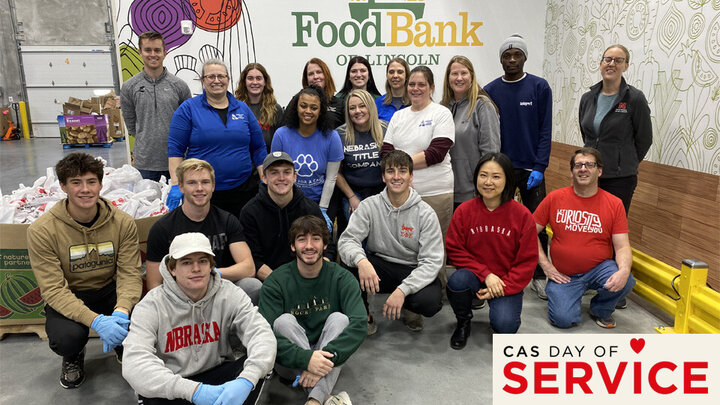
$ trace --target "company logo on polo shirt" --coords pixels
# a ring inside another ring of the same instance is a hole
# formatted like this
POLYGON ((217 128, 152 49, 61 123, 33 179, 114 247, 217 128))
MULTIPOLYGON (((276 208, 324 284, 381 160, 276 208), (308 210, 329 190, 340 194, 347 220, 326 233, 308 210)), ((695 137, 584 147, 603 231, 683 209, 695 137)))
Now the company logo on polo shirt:
POLYGON ((518 104, 521 106, 533 106, 533 102, 531 101, 522 101, 518 104))
POLYGON ((232 121, 233 120, 244 120, 245 118, 244 114, 240 113, 241 114, 231 114, 232 121))
POLYGON ((419 127, 432 126, 433 123, 431 119, 427 119, 429 120, 422 120, 419 125, 419 127))

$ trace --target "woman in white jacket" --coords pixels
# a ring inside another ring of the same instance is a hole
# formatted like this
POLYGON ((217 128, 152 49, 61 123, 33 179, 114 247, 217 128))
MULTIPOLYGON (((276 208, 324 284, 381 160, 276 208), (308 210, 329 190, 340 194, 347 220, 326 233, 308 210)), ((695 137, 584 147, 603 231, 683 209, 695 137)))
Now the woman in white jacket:
POLYGON ((263 378, 273 367, 276 354, 276 340, 269 325, 252 304, 248 296, 231 282, 221 279, 214 267, 214 259, 209 240, 202 233, 188 233, 177 236, 172 242, 168 254, 161 262, 160 271, 163 277, 163 284, 149 292, 135 308, 132 314, 130 331, 124 343, 123 376, 137 393, 142 404, 183 404, 192 403, 201 405, 217 403, 254 403, 259 394, 263 378), (239 360, 235 358, 231 343, 239 339, 248 354, 239 360))

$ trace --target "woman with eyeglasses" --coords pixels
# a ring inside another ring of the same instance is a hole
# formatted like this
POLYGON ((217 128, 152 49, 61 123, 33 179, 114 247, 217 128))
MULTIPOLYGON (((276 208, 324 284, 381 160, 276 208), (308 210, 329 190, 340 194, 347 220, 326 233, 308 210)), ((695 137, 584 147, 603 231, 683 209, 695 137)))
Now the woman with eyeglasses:
POLYGON ((638 89, 626 83, 623 74, 628 68, 630 57, 629 51, 623 45, 615 44, 606 49, 600 61, 601 81, 593 86, 581 98, 579 109, 580 130, 585 147, 591 147, 599 150, 605 163, 602 175, 599 179, 599 187, 621 199, 627 215, 637 182, 638 165, 644 158, 652 143, 652 127, 648 103, 643 93, 638 89))
POLYGON ((242 70, 235 92, 235 97, 249 106, 261 127, 268 152, 269 152, 274 133, 279 127, 283 112, 282 107, 277 103, 271 81, 267 71, 263 65, 258 63, 250 63, 242 70))
POLYGON ((210 59, 203 64, 201 76, 203 93, 186 101, 175 111, 170 125, 168 146, 169 166, 172 187, 166 203, 169 209, 175 209, 183 196, 177 184, 176 168, 185 158, 196 158, 204 160, 211 164, 215 172, 215 182, 211 202, 214 205, 237 216, 246 203, 257 193, 258 185, 257 178, 251 176, 254 167, 262 174, 262 164, 267 152, 261 128, 247 104, 238 100, 228 91, 229 79, 227 67, 220 59, 210 59))

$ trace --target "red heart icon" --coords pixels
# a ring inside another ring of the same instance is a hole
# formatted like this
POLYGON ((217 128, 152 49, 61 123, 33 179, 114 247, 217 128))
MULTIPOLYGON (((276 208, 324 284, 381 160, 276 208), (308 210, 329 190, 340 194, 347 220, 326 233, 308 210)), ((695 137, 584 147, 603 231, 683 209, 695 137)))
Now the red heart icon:
POLYGON ((637 354, 639 354, 643 349, 645 345, 645 341, 644 338, 636 339, 634 338, 630 340, 630 345, 633 351, 637 354))

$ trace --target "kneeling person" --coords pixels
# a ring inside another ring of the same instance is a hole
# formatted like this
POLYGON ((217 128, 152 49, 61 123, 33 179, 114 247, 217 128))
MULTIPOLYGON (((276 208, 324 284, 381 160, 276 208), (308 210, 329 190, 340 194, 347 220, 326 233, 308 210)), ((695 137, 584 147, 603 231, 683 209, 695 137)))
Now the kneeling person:
POLYGON ((136 225, 130 216, 114 207, 109 201, 99 196, 104 172, 103 163, 86 153, 71 153, 57 163, 55 170, 62 189, 68 197, 58 202, 28 228, 27 237, 30 262, 45 302, 46 320, 45 326, 51 350, 63 357, 60 385, 65 388, 76 388, 85 380, 84 357, 90 327, 96 331, 103 342, 103 351, 115 350, 121 356, 122 343, 128 333, 129 313, 140 298, 142 289, 141 266, 136 225))
MULTIPOLYGON (((350 218, 349 225, 339 239, 338 248, 342 260, 359 280, 364 302, 367 309, 367 293, 391 293, 383 308, 383 315, 392 320, 401 318, 401 309, 405 308, 404 321, 411 330, 418 331, 423 327, 421 315, 429 318, 439 312, 442 306, 441 297, 441 284, 437 277, 444 264, 443 240, 440 225, 434 210, 410 187, 413 177, 413 163, 411 157, 405 152, 397 150, 387 154, 381 161, 382 176, 386 187, 382 193, 364 199, 350 218), (366 250, 362 242, 367 239, 366 250)), ((375 333, 376 327, 371 314, 368 319, 368 334, 375 333)))
POLYGON ((211 204, 211 200, 215 185, 214 170, 210 164, 200 159, 186 159, 177 167, 176 174, 180 190, 184 195, 184 203, 177 209, 172 211, 157 221, 149 232, 147 246, 147 272, 146 276, 148 289, 152 289, 160 285, 163 279, 159 271, 160 261, 167 254, 171 241, 178 235, 189 232, 201 232, 210 239, 221 277, 235 283, 249 295, 253 303, 257 304, 261 282, 255 278, 255 269, 252 256, 239 221, 235 216, 211 204))
POLYGON ((214 267, 214 254, 207 237, 200 233, 185 233, 174 238, 169 249, 169 253, 161 262, 159 271, 163 278, 163 284, 149 292, 135 308, 128 336, 125 341, 123 364, 123 376, 137 393, 145 405, 163 403, 193 403, 203 405, 216 403, 255 403, 264 377, 272 368, 276 353, 276 341, 268 324, 244 293, 227 280, 222 280, 214 267), (236 360, 231 345, 231 337, 237 337, 246 349, 248 355, 236 360))
POLYGON ((598 187, 598 179, 602 173, 602 159, 599 151, 592 148, 582 148, 577 150, 571 159, 572 186, 552 191, 541 203, 533 214, 537 231, 541 232, 548 223, 552 229, 553 236, 550 246, 551 262, 540 248, 539 263, 548 278, 546 293, 548 297, 548 316, 551 323, 559 328, 568 328, 581 322, 581 300, 585 290, 594 289, 599 293, 591 299, 589 315, 602 328, 615 328, 615 321, 612 316, 617 302, 628 294, 636 283, 631 273, 632 257, 625 210, 621 200, 598 187))
POLYGON ((296 260, 279 267, 266 278, 261 291, 259 310, 272 326, 278 341, 277 371, 289 378, 299 377, 298 381, 308 392, 308 404, 350 404, 346 392, 331 396, 342 366, 362 343, 366 335, 366 312, 361 299, 358 283, 349 272, 335 263, 324 260, 322 256, 329 240, 329 232, 324 220, 313 216, 303 216, 294 221, 289 232, 291 247, 296 256, 296 260))

